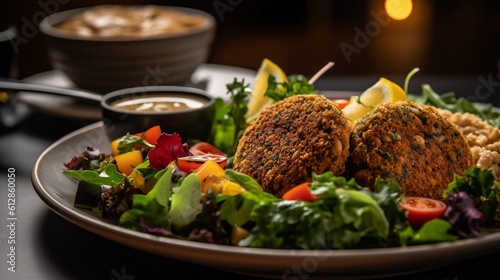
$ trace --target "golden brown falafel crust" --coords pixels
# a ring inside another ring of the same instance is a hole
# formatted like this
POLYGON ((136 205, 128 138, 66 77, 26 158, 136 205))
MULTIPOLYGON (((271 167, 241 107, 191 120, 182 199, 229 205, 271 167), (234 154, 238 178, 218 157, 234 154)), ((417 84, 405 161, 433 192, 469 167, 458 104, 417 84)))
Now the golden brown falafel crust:
POLYGON ((233 168, 254 178, 260 183, 264 190, 280 197, 288 190, 299 184, 310 180, 312 172, 319 174, 330 170, 336 175, 342 175, 346 168, 347 159, 349 155, 349 137, 352 126, 335 103, 323 96, 313 95, 296 95, 278 102, 262 111, 249 127, 245 131, 239 143, 235 156, 233 168))
POLYGON ((349 161, 349 170, 359 184, 372 188, 378 176, 385 180, 393 180, 401 186, 403 193, 409 196, 419 196, 443 200, 442 195, 449 183, 453 181, 455 174, 463 175, 464 171, 473 165, 471 152, 467 142, 456 126, 450 121, 441 115, 435 108, 410 101, 382 104, 355 122, 350 143, 351 155, 349 161))

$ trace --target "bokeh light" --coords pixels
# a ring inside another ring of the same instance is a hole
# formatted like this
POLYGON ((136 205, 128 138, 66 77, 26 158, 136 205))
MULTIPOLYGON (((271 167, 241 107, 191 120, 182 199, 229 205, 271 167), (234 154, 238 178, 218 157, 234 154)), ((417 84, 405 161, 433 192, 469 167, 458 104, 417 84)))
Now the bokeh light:
POLYGON ((413 7, 412 1, 410 0, 386 0, 385 3, 385 9, 387 13, 392 19, 399 20, 403 20, 409 17, 412 11, 413 7))

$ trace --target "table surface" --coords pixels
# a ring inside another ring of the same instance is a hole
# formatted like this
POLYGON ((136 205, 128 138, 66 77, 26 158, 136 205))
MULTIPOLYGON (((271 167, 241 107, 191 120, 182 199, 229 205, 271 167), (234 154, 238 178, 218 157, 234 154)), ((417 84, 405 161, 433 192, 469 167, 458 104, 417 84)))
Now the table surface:
MULTIPOLYGON (((215 270, 210 268, 177 261, 161 257, 124 246, 89 232, 72 224, 51 211, 36 194, 32 186, 30 177, 33 164, 41 153, 55 141, 66 134, 92 122, 88 120, 70 119, 44 113, 33 111, 22 123, 13 128, 0 130, 0 218, 4 225, 0 226, 0 279, 117 279, 226 279, 253 279, 253 277, 215 270), (15 208, 17 218, 14 232, 9 230, 7 190, 9 170, 15 169, 15 208), (8 271, 10 246, 8 242, 13 235, 15 242, 15 272, 8 271)), ((393 279, 436 279, 445 280, 479 279, 489 277, 491 273, 496 273, 500 252, 494 254, 430 271, 397 277, 393 279)), ((446 90, 460 84, 458 95, 468 96, 469 91, 472 95, 481 82, 475 76, 468 79, 433 78, 435 88, 446 90)), ((366 80, 353 78, 337 78, 318 82, 318 88, 360 91, 366 86, 366 80)), ((492 90, 490 95, 482 101, 492 102, 498 106, 496 95, 492 90)))

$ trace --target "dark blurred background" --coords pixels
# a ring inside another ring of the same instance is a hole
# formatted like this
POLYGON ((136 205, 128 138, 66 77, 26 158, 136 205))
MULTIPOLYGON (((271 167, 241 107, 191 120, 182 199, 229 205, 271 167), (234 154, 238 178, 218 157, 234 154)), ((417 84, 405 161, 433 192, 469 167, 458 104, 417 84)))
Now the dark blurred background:
MULTIPOLYGON (((385 12, 383 0, 348 1, 304 0, 277 0, 273 1, 255 0, 198 0, 194 1, 168 0, 147 1, 143 0, 107 1, 91 0, 64 0, 10 1, 2 0, 0 8, 0 21, 14 24, 27 40, 19 45, 19 79, 51 69, 45 56, 43 38, 33 24, 39 22, 43 16, 57 11, 102 4, 154 4, 190 7, 205 10, 216 17, 218 25, 217 36, 208 62, 242 67, 257 70, 263 58, 268 58, 275 62, 288 74, 312 75, 330 60, 337 64, 323 77, 366 76, 390 76, 400 80, 415 66, 422 70, 417 76, 470 77, 469 91, 485 80, 493 87, 500 87, 491 80, 498 78, 500 51, 500 1, 461 1, 443 0, 437 1, 423 0, 413 1, 413 11, 406 20, 390 20, 385 12)), ((335 87, 334 83, 325 85, 335 87)))

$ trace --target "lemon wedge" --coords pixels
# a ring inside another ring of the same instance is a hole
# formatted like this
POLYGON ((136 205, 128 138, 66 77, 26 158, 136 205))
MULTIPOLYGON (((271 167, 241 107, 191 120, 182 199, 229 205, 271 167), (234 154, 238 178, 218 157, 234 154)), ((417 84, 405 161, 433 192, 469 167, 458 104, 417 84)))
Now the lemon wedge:
POLYGON ((275 76, 277 82, 288 82, 287 76, 284 72, 280 67, 270 60, 266 58, 262 62, 262 63, 256 75, 254 83, 254 87, 252 91, 248 105, 248 110, 246 115, 246 119, 248 122, 252 120, 257 117, 261 110, 272 104, 273 100, 265 96, 264 95, 268 87, 268 77, 271 75, 275 76))
POLYGON ((362 117, 372 109, 372 108, 384 103, 401 101, 408 100, 405 91, 398 85, 389 80, 384 78, 380 78, 380 80, 371 87, 364 91, 359 97, 359 103, 357 97, 351 97, 351 102, 342 110, 346 117, 353 121, 354 121, 362 117))

